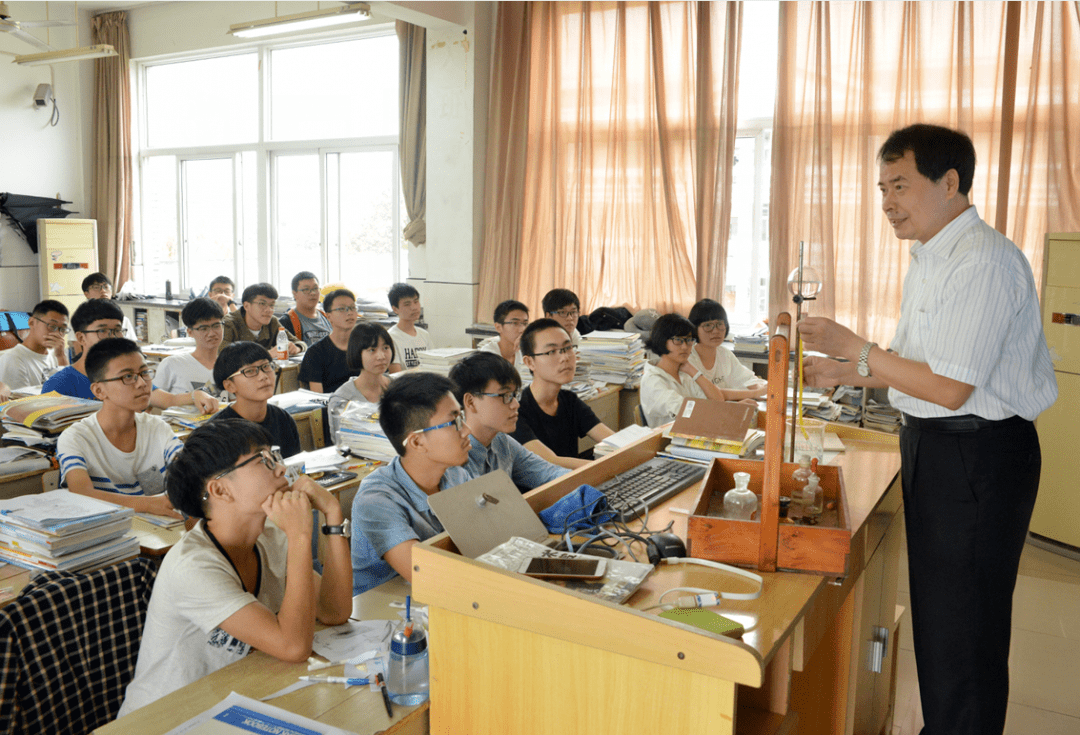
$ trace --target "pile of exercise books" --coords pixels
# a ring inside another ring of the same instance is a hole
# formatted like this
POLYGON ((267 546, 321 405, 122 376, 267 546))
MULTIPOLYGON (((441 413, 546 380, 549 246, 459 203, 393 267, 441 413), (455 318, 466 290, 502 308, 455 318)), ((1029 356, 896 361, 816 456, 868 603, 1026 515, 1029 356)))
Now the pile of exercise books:
POLYGON ((653 430, 637 424, 631 424, 594 445, 594 455, 598 458, 604 456, 635 442, 651 434, 653 430))
POLYGON ((471 348, 462 348, 441 348, 419 351, 417 355, 419 362, 418 370, 437 373, 446 376, 455 364, 476 351, 471 348))
POLYGON ((707 400, 686 399, 668 433, 671 442, 662 454, 676 459, 710 465, 714 458, 750 457, 764 446, 765 432, 756 428, 756 409, 748 404, 707 400))
POLYGON ((68 426, 97 411, 102 404, 98 401, 62 395, 54 391, 46 394, 16 399, 0 406, 0 418, 8 431, 21 428, 31 430, 40 434, 57 434, 68 426))
POLYGON ((45 493, 27 495, 0 501, 0 559, 24 568, 57 571, 79 571, 92 569, 139 555, 139 542, 131 533, 132 509, 63 490, 55 490, 45 493))
POLYGON ((862 423, 864 428, 893 433, 898 433, 901 425, 901 416, 899 411, 890 405, 882 404, 872 400, 868 400, 864 409, 862 423))
POLYGON ((590 364, 592 380, 617 384, 629 388, 639 387, 646 362, 646 355, 644 346, 639 335, 633 332, 617 331, 595 331, 583 336, 580 346, 581 357, 590 364))
POLYGON ((335 439, 337 448, 358 457, 386 462, 391 461, 397 454, 379 423, 377 405, 359 402, 350 402, 341 413, 339 427, 335 439))
POLYGON ((7 446, 0 448, 0 477, 8 477, 38 470, 46 470, 53 466, 46 452, 27 447, 7 446))

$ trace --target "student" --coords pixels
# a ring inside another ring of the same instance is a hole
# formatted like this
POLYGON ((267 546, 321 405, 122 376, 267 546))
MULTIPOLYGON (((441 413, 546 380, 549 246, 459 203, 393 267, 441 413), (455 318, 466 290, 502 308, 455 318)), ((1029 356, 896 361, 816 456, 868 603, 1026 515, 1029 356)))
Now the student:
POLYGON ((291 287, 296 307, 289 310, 282 321, 282 325, 288 332, 304 342, 309 348, 330 334, 332 327, 325 313, 318 308, 320 296, 320 288, 317 276, 309 271, 301 271, 292 278, 291 287))
POLYGON ((415 326, 415 322, 420 318, 422 311, 419 292, 412 286, 404 283, 397 283, 392 286, 388 294, 390 303, 394 312, 399 318, 398 322, 388 330, 394 341, 394 350, 398 360, 388 371, 394 373, 400 370, 419 366, 418 352, 434 348, 434 344, 429 333, 422 328, 415 326))
POLYGON ((329 315, 330 333, 307 349, 299 370, 299 380, 308 384, 310 390, 319 393, 333 393, 342 385, 359 373, 359 369, 351 368, 347 360, 347 351, 351 332, 357 321, 357 313, 354 294, 346 289, 337 289, 327 294, 323 304, 324 311, 329 315))
POLYGON ((470 444, 462 410, 453 394, 454 386, 448 378, 430 372, 403 375, 392 383, 380 401, 380 425, 398 454, 389 465, 377 469, 363 480, 353 501, 352 518, 356 528, 352 541, 353 595, 378 585, 399 574, 411 582, 411 549, 414 544, 443 532, 443 527, 428 505, 427 496, 473 479, 462 466, 468 459, 470 444))
POLYGON ((214 366, 214 380, 219 389, 235 394, 235 401, 216 415, 212 421, 236 418, 243 418, 258 424, 270 434, 275 445, 279 446, 283 457, 288 458, 302 451, 299 433, 291 416, 281 408, 268 403, 268 399, 274 395, 279 368, 266 348, 252 342, 237 342, 222 349, 214 366))
POLYGON ((332 436, 336 436, 340 423, 340 415, 350 403, 362 402, 377 405, 391 382, 386 372, 395 361, 393 341, 386 329, 380 323, 364 322, 356 325, 349 337, 347 352, 347 362, 351 370, 360 369, 357 377, 342 384, 333 394, 328 403, 328 411, 332 436))
MULTIPOLYGON (((224 332, 219 351, 229 344, 240 341, 254 342, 269 350, 276 348, 278 332, 282 331, 282 326, 273 313, 278 293, 273 286, 267 283, 259 283, 246 287, 242 296, 242 307, 237 311, 224 317, 224 332)), ((297 354, 306 348, 305 344, 286 331, 289 341, 288 356, 297 354)))
MULTIPOLYGON (((71 317, 71 325, 81 354, 73 364, 63 368, 47 379, 42 387, 42 394, 55 391, 63 395, 73 396, 92 400, 96 398, 85 363, 88 349, 101 340, 123 336, 121 325, 123 313, 115 303, 106 299, 91 299, 80 305, 71 317)), ((201 390, 192 390, 186 393, 172 394, 162 389, 153 389, 149 405, 155 408, 166 408, 175 406, 194 405, 203 413, 210 413, 217 410, 218 400, 201 390)))
POLYGON ((520 348, 520 341, 521 335, 529 323, 529 315, 528 308, 521 302, 514 300, 507 300, 497 305, 494 312, 495 329, 498 333, 498 337, 486 340, 479 346, 479 350, 500 355, 509 362, 516 366, 524 365, 520 348))
POLYGON ((271 438, 260 427, 241 419, 206 423, 193 432, 171 466, 167 483, 168 496, 178 509, 200 521, 166 554, 155 582, 148 609, 135 671, 118 716, 123 716, 248 655, 253 648, 288 662, 302 662, 311 654, 315 622, 336 626, 347 622, 351 612, 348 524, 335 497, 304 475, 290 486, 279 458, 270 451, 271 438), (326 516, 325 574, 312 572, 312 508, 326 516))
POLYGON ((145 413, 150 401, 154 371, 149 369, 137 344, 124 338, 108 338, 87 347, 81 359, 85 359, 94 396, 103 403, 100 410, 67 428, 59 437, 56 449, 63 480, 71 491, 133 508, 135 511, 180 517, 163 491, 166 468, 181 445, 169 425, 158 417, 145 413))
POLYGON ((21 344, 0 352, 0 380, 11 388, 19 388, 42 385, 50 374, 68 363, 68 358, 65 341, 68 325, 69 312, 65 305, 55 300, 45 300, 32 307, 28 333, 21 344))
POLYGON ((688 362, 703 374, 707 380, 723 390, 726 400, 762 397, 767 391, 767 384, 740 362, 730 350, 723 346, 723 342, 730 328, 726 311, 722 305, 711 299, 702 299, 693 306, 688 319, 694 327, 697 343, 691 352, 688 362))
POLYGON ((570 336, 574 347, 578 346, 581 341, 581 335, 576 328, 580 315, 580 301, 575 293, 567 289, 558 288, 549 291, 542 299, 542 309, 547 318, 555 320, 570 336))
POLYGON ((465 468, 474 478, 499 469, 506 471, 517 486, 525 492, 566 474, 569 470, 546 461, 523 447, 520 443, 509 435, 517 426, 521 392, 521 377, 511 363, 501 357, 483 351, 467 356, 451 368, 449 376, 456 387, 455 396, 464 410, 466 424, 469 429, 471 447, 465 468))
POLYGON ((530 324, 522 334, 521 347, 525 364, 533 373, 533 382, 522 394, 517 428, 512 435, 523 446, 548 461, 572 469, 583 465, 587 461, 579 458, 578 442, 580 437, 588 436, 598 442, 613 433, 577 395, 570 391, 562 390, 562 386, 573 380, 577 361, 576 350, 567 331, 557 320, 541 319, 530 324))
MULTIPOLYGON (((85 299, 111 299, 113 294, 111 280, 101 272, 89 274, 82 282, 81 286, 85 299)), ((138 342, 132 323, 128 317, 123 316, 122 321, 123 337, 138 342)))
POLYGON ((215 301, 222 307, 223 313, 229 313, 237 311, 238 307, 233 300, 234 296, 235 284, 228 276, 221 275, 211 281, 208 288, 208 297, 215 301))
POLYGON ((171 355, 162 360, 156 371, 156 386, 170 393, 187 392, 196 389, 215 394, 219 391, 214 383, 212 371, 218 355, 218 348, 223 336, 223 308, 215 301, 205 297, 191 300, 182 310, 181 319, 195 343, 195 350, 190 353, 171 355))

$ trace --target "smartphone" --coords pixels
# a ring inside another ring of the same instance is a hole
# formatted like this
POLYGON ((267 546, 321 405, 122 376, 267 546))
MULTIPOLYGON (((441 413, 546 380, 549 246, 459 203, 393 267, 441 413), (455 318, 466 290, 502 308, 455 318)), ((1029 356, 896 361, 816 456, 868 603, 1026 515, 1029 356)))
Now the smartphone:
POLYGON ((524 560, 517 571, 528 576, 558 578, 579 579, 594 579, 603 577, 606 571, 606 560, 600 559, 575 559, 535 557, 524 560))

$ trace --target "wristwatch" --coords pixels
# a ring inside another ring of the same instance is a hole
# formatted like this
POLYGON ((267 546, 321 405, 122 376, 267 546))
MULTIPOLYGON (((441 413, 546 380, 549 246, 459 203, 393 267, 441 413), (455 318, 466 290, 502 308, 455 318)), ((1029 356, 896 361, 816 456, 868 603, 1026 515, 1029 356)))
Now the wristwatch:
POLYGON ((870 370, 868 363, 868 359, 871 349, 877 345, 877 343, 870 342, 866 342, 863 347, 860 354, 857 365, 857 373, 864 378, 872 376, 870 370))
POLYGON ((345 518, 341 525, 332 526, 328 525, 322 525, 322 535, 338 535, 347 539, 351 539, 351 525, 349 519, 345 518))

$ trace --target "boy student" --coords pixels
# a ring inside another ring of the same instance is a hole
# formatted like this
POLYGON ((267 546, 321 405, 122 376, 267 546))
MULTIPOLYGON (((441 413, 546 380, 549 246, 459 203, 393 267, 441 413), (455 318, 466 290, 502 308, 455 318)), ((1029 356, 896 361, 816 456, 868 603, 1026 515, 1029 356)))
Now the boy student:
POLYGON ((108 338, 89 346, 80 359, 85 359, 93 394, 102 404, 100 410, 66 429, 58 438, 57 453, 63 480, 71 491, 130 507, 137 511, 178 517, 168 497, 163 492, 166 467, 182 446, 169 425, 161 418, 145 413, 150 401, 154 371, 148 368, 137 344, 124 338, 108 338))
POLYGON ((581 341, 581 335, 576 328, 580 315, 580 301, 575 293, 567 289, 558 288, 549 291, 542 299, 542 309, 547 318, 554 320, 568 333, 574 346, 578 346, 581 341))
POLYGON ((498 337, 486 340, 479 346, 479 350, 501 355, 505 359, 516 366, 524 365, 519 345, 521 335, 529 323, 529 315, 528 308, 521 302, 514 300, 506 300, 496 306, 494 313, 495 328, 498 333, 498 337))
POLYGON ((69 312, 64 304, 53 300, 44 300, 33 307, 30 317, 28 334, 22 342, 9 349, 0 352, 0 380, 11 388, 18 388, 41 385, 53 371, 69 363, 65 343, 69 312))
POLYGON ((598 442, 614 432, 599 420, 591 409, 572 392, 560 388, 573 380, 577 361, 576 350, 567 331, 557 320, 542 319, 529 324, 521 337, 521 348, 525 363, 533 375, 533 382, 522 394, 518 425, 512 436, 524 446, 546 460, 572 469, 585 464, 586 460, 578 459, 578 439, 587 435, 598 442))
POLYGON ((360 367, 350 368, 347 358, 350 335, 357 321, 358 314, 353 293, 346 289, 337 289, 326 295, 322 308, 329 317, 330 333, 307 349, 299 370, 299 380, 308 384, 310 390, 319 393, 333 393, 347 381, 360 374, 360 367))
MULTIPOLYGON (((63 368, 47 379, 42 387, 42 394, 55 391, 61 394, 88 399, 96 399, 86 363, 88 349, 102 340, 124 336, 121 324, 123 313, 115 303, 106 299, 90 299, 79 306, 70 319, 80 353, 79 357, 73 364, 63 368)), ((211 413, 218 408, 218 400, 201 390, 191 390, 185 393, 175 394, 153 387, 148 405, 158 408, 187 405, 194 405, 203 413, 211 413)))
MULTIPOLYGON (((113 294, 111 280, 101 272, 95 272, 84 278, 81 286, 85 299, 111 299, 113 294)), ((132 324, 129 318, 123 315, 122 321, 123 337, 137 342, 137 338, 132 324)))
POLYGON ((291 287, 296 307, 288 311, 282 325, 286 330, 310 347, 330 334, 332 327, 327 315, 318 309, 320 294, 320 288, 317 276, 309 271, 301 271, 292 278, 291 287))
POLYGON ((393 373, 405 368, 414 368, 420 365, 417 352, 435 348, 430 333, 414 324, 421 316, 422 309, 419 292, 413 286, 403 283, 396 283, 390 289, 388 295, 393 311, 399 318, 398 322, 388 330, 394 341, 394 351, 398 358, 398 362, 392 365, 389 372, 393 373))
MULTIPOLYGON (((283 327, 274 315, 274 309, 278 295, 277 290, 269 283, 259 283, 246 287, 242 295, 242 307, 237 311, 229 314, 223 319, 224 327, 223 339, 219 346, 219 350, 232 343, 242 341, 254 342, 269 350, 276 348, 277 336, 283 327)), ((307 347, 304 343, 286 331, 288 338, 288 356, 297 354, 307 347)))
POLYGON ((156 386, 170 393, 179 393, 198 389, 214 394, 218 392, 213 380, 212 370, 217 358, 219 345, 223 335, 223 309, 217 302, 207 298, 197 298, 190 301, 182 310, 181 319, 195 343, 195 350, 190 353, 171 355, 162 360, 156 371, 156 386))
POLYGON ((271 438, 259 427, 246 421, 234 419, 207 423, 193 432, 171 465, 166 486, 171 501, 189 516, 202 519, 164 557, 149 604, 136 667, 119 715, 127 714, 258 650, 285 661, 300 662, 311 654, 315 622, 336 626, 347 621, 351 612, 348 524, 335 497, 304 475, 290 486, 279 459, 270 451, 271 438), (327 520, 320 533, 327 536, 323 574, 312 573, 312 508, 323 512, 327 520))
POLYGON ((451 367, 449 377, 456 387, 455 396, 464 410, 466 424, 469 429, 471 447, 465 468, 474 478, 495 470, 504 469, 521 491, 527 491, 564 475, 568 470, 550 463, 524 448, 508 434, 514 431, 518 422, 519 400, 521 393, 521 376, 513 366, 501 357, 485 352, 476 352, 451 367))
POLYGON ((235 287, 234 282, 226 276, 222 275, 217 277, 210 282, 208 289, 208 297, 217 302, 222 308, 224 313, 229 313, 237 311, 237 306, 233 300, 235 287))
POLYGON ((363 480, 353 501, 352 518, 356 528, 352 540, 353 595, 376 586, 398 574, 411 582, 411 549, 414 544, 432 537, 444 530, 428 504, 428 496, 473 479, 463 466, 468 459, 470 444, 462 410, 453 394, 454 385, 447 377, 429 373, 411 373, 394 380, 380 400, 380 425, 398 454, 389 465, 377 469, 363 480))
POLYGON ((235 401, 216 415, 211 421, 241 418, 258 424, 271 435, 274 444, 280 447, 281 456, 288 458, 302 451, 298 430, 292 417, 281 408, 268 403, 275 390, 278 368, 267 349, 256 343, 243 341, 226 346, 219 354, 213 370, 214 379, 218 388, 235 395, 235 401))

